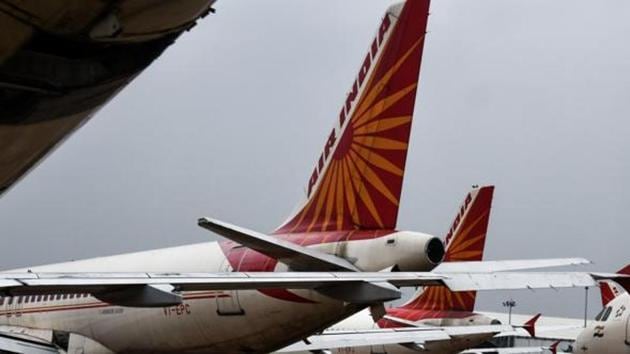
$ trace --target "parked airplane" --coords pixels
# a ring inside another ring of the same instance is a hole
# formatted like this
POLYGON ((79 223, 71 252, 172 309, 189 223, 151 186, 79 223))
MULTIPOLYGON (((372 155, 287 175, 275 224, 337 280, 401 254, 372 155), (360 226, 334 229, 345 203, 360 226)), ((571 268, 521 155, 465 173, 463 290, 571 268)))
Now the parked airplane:
MULTIPOLYGON (((384 17, 337 119, 337 127, 329 134, 324 149, 308 183, 308 198, 304 207, 271 236, 261 235, 209 219, 201 219, 200 224, 235 241, 195 245, 33 268, 31 272, 243 272, 285 270, 314 271, 378 271, 394 266, 403 271, 427 271, 439 264, 443 256, 443 245, 439 239, 426 234, 396 231, 395 227, 429 10, 429 1, 421 0, 392 6, 384 17)), ((262 289, 258 291, 208 291, 183 294, 182 305, 163 309, 142 309, 111 306, 111 302, 120 304, 119 294, 97 294, 100 301, 83 293, 40 297, 20 297, 4 299, 0 323, 20 327, 53 329, 57 332, 73 333, 94 339, 113 351, 203 351, 220 352, 249 351, 263 352, 280 348, 342 319, 365 307, 337 300, 343 291, 333 288, 329 291, 262 289)), ((67 348, 69 344, 65 338, 61 344, 67 348)))
MULTIPOLYGON (((200 244, 51 265, 0 273, 0 325, 5 332, 38 337, 66 350, 86 353, 123 352, 267 352, 279 349, 321 330, 371 305, 377 318, 384 313, 384 307, 375 305, 399 297, 398 286, 446 285, 456 291, 536 287, 591 286, 595 283, 589 274, 488 273, 537 267, 542 261, 527 262, 519 261, 461 264, 451 263, 448 272, 429 273, 444 257, 444 246, 438 238, 426 234, 395 230, 429 8, 429 0, 414 0, 390 7, 381 23, 343 107, 308 183, 307 199, 302 207, 270 236, 207 218, 200 219, 198 224, 233 241, 200 244), (401 272, 380 272, 385 269, 395 269, 401 272)), ((576 262, 559 260, 563 264, 576 262)))
POLYGON ((573 353, 580 353, 615 354, 630 354, 630 296, 627 291, 630 291, 630 265, 619 272, 620 276, 619 280, 624 286, 622 287, 618 284, 612 281, 606 281, 601 284, 602 300, 604 304, 604 308, 595 318, 596 321, 583 330, 577 338, 573 347, 573 353), (627 274, 628 278, 622 276, 627 274))
MULTIPOLYGON (((279 352, 311 352, 326 349, 332 353, 415 353, 419 351, 433 353, 459 353, 464 350, 478 346, 499 334, 507 335, 516 333, 512 326, 503 326, 499 320, 474 312, 477 292, 453 292, 444 287, 431 287, 420 291, 412 299, 401 306, 387 309, 384 318, 375 322, 367 309, 333 326, 322 334, 309 337, 306 341, 289 346, 279 352)), ((482 262, 490 216, 494 186, 485 186, 480 188, 474 188, 465 198, 444 240, 446 247, 444 262, 434 270, 447 269, 450 262, 482 262)), ((537 316, 523 326, 532 333, 537 316)), ((500 353, 496 349, 492 349, 492 353, 500 353)), ((484 353, 480 349, 474 353, 484 353)))
POLYGON ((191 29, 199 18, 211 11, 214 0, 122 0, 118 1, 92 0, 77 1, 72 0, 39 1, 31 0, 2 0, 0 7, 0 195, 10 187, 73 132, 77 129, 148 66, 185 31, 191 29))

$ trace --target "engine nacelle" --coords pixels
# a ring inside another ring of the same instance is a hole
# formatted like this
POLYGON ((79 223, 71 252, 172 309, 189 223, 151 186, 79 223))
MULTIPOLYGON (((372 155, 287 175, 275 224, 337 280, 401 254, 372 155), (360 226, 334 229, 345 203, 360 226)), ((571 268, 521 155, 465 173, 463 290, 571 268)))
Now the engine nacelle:
POLYGON ((402 271, 415 271, 422 272, 431 270, 441 263, 445 252, 443 243, 439 238, 424 233, 401 231, 380 237, 371 239, 344 241, 335 244, 335 250, 322 250, 347 260, 363 271, 379 271, 392 267, 402 271))

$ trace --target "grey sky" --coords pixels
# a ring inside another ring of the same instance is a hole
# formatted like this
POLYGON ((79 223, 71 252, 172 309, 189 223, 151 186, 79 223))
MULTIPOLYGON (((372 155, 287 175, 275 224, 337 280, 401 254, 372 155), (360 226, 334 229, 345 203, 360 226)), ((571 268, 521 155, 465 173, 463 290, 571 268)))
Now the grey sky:
MULTIPOLYGON (((206 241, 212 236, 196 226, 196 217, 207 215, 263 231, 271 230, 285 218, 300 198, 308 176, 385 8, 393 1, 227 0, 217 3, 218 13, 205 19, 191 32, 186 34, 147 71, 41 165, 0 200, 0 221, 4 232, 0 269, 206 241)), ((626 36, 630 33, 630 2, 623 0, 590 1, 584 0, 481 0, 476 1, 434 0, 398 227, 441 235, 447 230, 458 205, 472 183, 497 185, 486 259, 580 256, 596 261, 595 269, 615 271, 628 261, 627 219, 630 212, 630 143, 630 50, 626 36)), ((514 296, 522 305, 516 310, 580 316, 581 291, 483 294, 480 308, 495 309, 505 297, 514 296)))

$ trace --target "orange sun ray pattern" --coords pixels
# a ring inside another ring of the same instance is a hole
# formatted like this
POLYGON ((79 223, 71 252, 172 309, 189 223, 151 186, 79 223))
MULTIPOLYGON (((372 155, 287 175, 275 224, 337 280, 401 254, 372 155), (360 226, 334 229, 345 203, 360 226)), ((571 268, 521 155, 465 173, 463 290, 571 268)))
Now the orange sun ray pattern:
MULTIPOLYGON (((445 256, 445 262, 478 261, 482 260, 491 208, 493 187, 484 187, 476 191, 467 211, 455 230, 445 256)), ((404 311, 397 315, 410 319, 416 316, 415 310, 428 311, 473 311, 476 298, 476 292, 451 292, 447 287, 428 287, 418 297, 403 306, 404 311)), ((466 209, 465 205, 461 208, 466 209)))

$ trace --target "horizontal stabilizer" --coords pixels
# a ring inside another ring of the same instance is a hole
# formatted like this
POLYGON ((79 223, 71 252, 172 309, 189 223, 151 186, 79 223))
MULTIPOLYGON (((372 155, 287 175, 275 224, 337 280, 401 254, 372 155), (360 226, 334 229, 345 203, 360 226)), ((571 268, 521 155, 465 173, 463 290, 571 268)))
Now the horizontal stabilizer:
POLYGON ((482 272, 480 273, 491 272, 515 271, 557 267, 568 266, 587 265, 592 263, 590 261, 582 258, 561 258, 559 259, 547 259, 525 260, 486 261, 460 262, 444 262, 433 270, 437 272, 460 273, 482 272))
POLYGON ((287 241, 213 219, 207 218, 200 218, 198 224, 202 227, 249 248, 276 259, 283 263, 287 264, 292 270, 301 271, 357 271, 358 269, 345 259, 304 247, 298 245, 287 241))

